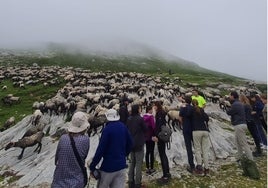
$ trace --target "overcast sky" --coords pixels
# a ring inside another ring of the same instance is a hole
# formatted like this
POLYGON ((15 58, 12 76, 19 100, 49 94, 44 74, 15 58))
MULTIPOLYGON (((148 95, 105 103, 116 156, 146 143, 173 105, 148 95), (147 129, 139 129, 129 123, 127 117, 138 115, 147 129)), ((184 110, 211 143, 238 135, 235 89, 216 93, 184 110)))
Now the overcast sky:
POLYGON ((107 46, 111 46, 115 43, 120 44, 120 41, 128 41, 135 42, 158 48, 176 56, 197 63, 202 67, 254 80, 267 81, 267 5, 266 0, 168 0, 137 0, 133 1, 123 0, 104 1, 100 0, 82 0, 78 1, 68 0, 47 0, 43 1, 31 0, 0 0, 1 4, 0 9, 0 47, 8 48, 42 42, 89 43, 98 46, 95 41, 107 42, 107 46))

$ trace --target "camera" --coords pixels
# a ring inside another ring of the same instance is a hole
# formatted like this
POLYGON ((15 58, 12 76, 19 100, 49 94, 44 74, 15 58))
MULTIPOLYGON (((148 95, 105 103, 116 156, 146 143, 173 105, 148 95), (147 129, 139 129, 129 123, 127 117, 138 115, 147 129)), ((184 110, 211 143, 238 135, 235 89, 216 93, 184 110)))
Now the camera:
POLYGON ((95 169, 92 173, 93 177, 97 180, 100 179, 101 175, 100 170, 99 169, 95 169))

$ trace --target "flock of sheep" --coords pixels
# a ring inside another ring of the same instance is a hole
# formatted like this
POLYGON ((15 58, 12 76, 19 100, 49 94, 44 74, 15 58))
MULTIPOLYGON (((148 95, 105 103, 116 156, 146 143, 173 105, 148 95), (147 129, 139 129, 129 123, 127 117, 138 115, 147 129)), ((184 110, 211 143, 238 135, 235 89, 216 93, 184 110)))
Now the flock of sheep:
MULTIPOLYGON (((131 104, 140 104, 143 108, 157 100, 161 100, 167 113, 168 124, 172 124, 174 132, 176 130, 178 111, 181 104, 177 96, 187 95, 191 95, 191 91, 195 87, 185 83, 183 85, 179 78, 173 78, 168 81, 162 82, 161 77, 157 77, 140 73, 130 72, 92 72, 89 70, 84 70, 79 68, 54 66, 42 67, 36 65, 30 67, 24 66, 4 67, 0 67, 0 81, 4 79, 11 79, 13 82, 13 87, 19 87, 26 88, 36 84, 43 84, 44 87, 50 87, 50 85, 56 85, 63 82, 66 83, 64 87, 60 88, 55 96, 45 101, 38 101, 34 102, 32 107, 34 111, 31 121, 31 127, 18 142, 11 142, 6 146, 6 150, 12 147, 21 147, 22 151, 18 158, 21 159, 25 148, 33 145, 38 144, 37 151, 40 152, 42 145, 41 141, 44 136, 43 128, 46 126, 39 121, 45 113, 50 116, 57 115, 62 115, 68 122, 75 111, 85 111, 88 115, 88 120, 92 126, 89 130, 89 136, 94 130, 94 134, 97 133, 98 127, 104 126, 106 122, 105 111, 110 108, 119 109, 119 105, 123 97, 127 97, 131 100, 131 104), (187 89, 181 85, 188 86, 187 89)), ((225 101, 224 96, 221 96, 220 88, 208 87, 202 90, 207 100, 216 103, 220 103, 220 101, 225 101)), ((250 89, 247 86, 243 87, 225 85, 225 90, 233 90, 250 89)), ((11 119, 7 126, 14 124, 14 120, 11 119)), ((3 97, 4 104, 8 104, 7 99, 3 97)), ((224 84, 218 84, 218 87, 224 87, 224 84)), ((8 89, 5 85, 1 89, 8 89)), ((59 130, 61 134, 65 131, 59 130)), ((14 97, 12 94, 8 97, 14 97)))

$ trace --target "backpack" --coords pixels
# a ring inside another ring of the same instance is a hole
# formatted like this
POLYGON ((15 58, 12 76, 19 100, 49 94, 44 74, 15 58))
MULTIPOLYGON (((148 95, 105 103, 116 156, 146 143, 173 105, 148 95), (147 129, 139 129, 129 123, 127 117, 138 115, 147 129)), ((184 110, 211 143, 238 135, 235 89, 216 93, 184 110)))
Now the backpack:
POLYGON ((162 125, 161 127, 161 131, 159 132, 158 137, 160 139, 164 142, 166 143, 170 142, 170 138, 171 138, 172 131, 168 126, 162 125))
POLYGON ((256 180, 260 179, 260 175, 259 171, 255 162, 249 159, 244 155, 241 158, 241 166, 243 170, 243 175, 248 177, 252 179, 256 179, 256 180))

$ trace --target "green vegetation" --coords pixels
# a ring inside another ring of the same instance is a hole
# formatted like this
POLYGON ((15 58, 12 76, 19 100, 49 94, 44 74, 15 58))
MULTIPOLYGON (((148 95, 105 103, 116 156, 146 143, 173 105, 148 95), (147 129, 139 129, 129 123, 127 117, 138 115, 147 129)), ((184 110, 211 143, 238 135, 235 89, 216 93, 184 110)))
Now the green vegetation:
POLYGON ((12 94, 17 97, 20 97, 21 101, 20 103, 16 104, 12 104, 11 106, 3 103, 1 99, 0 103, 0 117, 1 115, 0 124, 0 128, 2 127, 6 120, 13 116, 15 117, 15 121, 18 122, 26 116, 30 114, 32 114, 32 106, 35 101, 45 101, 50 98, 51 98, 55 95, 59 88, 63 87, 65 85, 63 80, 61 84, 55 86, 51 86, 44 88, 43 84, 38 84, 34 86, 25 86, 26 88, 25 89, 17 87, 13 87, 12 82, 11 80, 3 80, 0 86, 1 87, 5 85, 6 85, 8 89, 6 90, 2 90, 0 93, 0 99, 8 95, 8 94, 12 94))
MULTIPOLYGON (((177 81, 179 85, 187 85, 187 83, 196 83, 203 87, 213 84, 221 83, 237 85, 246 83, 244 79, 239 78, 225 74, 208 70, 201 68, 194 64, 186 65, 185 62, 172 62, 158 58, 148 57, 149 58, 141 57, 101 57, 92 55, 78 54, 69 54, 60 52, 55 55, 47 57, 34 55, 24 56, 17 56, 13 55, 0 57, 0 65, 5 66, 22 65, 32 65, 34 62, 41 66, 68 66, 84 68, 93 71, 115 71, 138 72, 160 76, 164 82, 168 82, 178 78, 182 81, 177 81)), ((166 186, 159 186, 155 180, 149 182, 145 182, 147 188, 167 187, 171 188, 214 187, 267 187, 267 165, 266 156, 257 159, 257 164, 261 172, 261 179, 258 181, 249 179, 242 176, 242 171, 235 164, 224 165, 216 172, 212 172, 210 177, 197 177, 193 175, 186 176, 184 175, 180 178, 173 178, 171 182, 166 186)), ((4 79, 0 84, 0 88, 5 84, 9 89, 0 91, 0 99, 11 93, 16 96, 21 98, 21 104, 13 104, 12 106, 4 105, 2 101, 0 101, 0 129, 6 120, 14 115, 17 123, 19 121, 24 117, 32 113, 32 104, 36 101, 45 101, 55 95, 57 91, 66 84, 62 81, 59 85, 55 85, 44 88, 43 84, 38 84, 34 86, 26 86, 25 90, 14 86, 13 88, 12 81, 8 79, 4 79)), ((267 91, 267 84, 258 84, 257 87, 262 91, 267 91)), ((11 182, 19 178, 15 176, 9 180, 11 182)), ((155 166, 159 171, 160 167, 159 164, 155 164, 155 166)), ((4 174, 0 178, 1 183, 4 179, 4 174)), ((222 91, 223 95, 227 91, 222 91)))
POLYGON ((168 184, 164 186, 160 186, 155 179, 149 182, 145 182, 146 188, 157 188, 161 187, 168 188, 206 188, 210 187, 223 188, 229 187, 236 188, 251 188, 253 187, 258 188, 262 188, 267 187, 267 155, 256 159, 257 165, 261 175, 261 180, 256 180, 250 179, 242 175, 242 169, 238 165, 233 163, 229 164, 223 165, 216 171, 210 173, 210 177, 202 177, 195 175, 189 175, 181 174, 181 178, 173 178, 168 184))
MULTIPOLYGON (((77 68, 81 68, 88 69, 94 72, 99 71, 109 71, 116 72, 120 71, 129 72, 138 72, 160 76, 164 82, 171 82, 175 79, 179 78, 181 80, 178 84, 186 87, 188 83, 194 83, 199 84, 201 88, 212 84, 213 82, 216 87, 218 83, 222 83, 238 85, 245 83, 245 79, 239 78, 225 74, 208 70, 200 67, 192 63, 187 64, 184 60, 170 61, 155 57, 135 57, 121 56, 113 57, 90 55, 80 53, 74 54, 59 51, 49 56, 42 56, 34 54, 29 55, 18 55, 0 56, 0 65, 4 66, 25 65, 31 66, 35 63, 41 66, 59 66, 64 67, 69 66, 77 68)), ((13 87, 11 80, 3 80, 0 86, 7 85, 9 90, 4 90, 0 92, 0 100, 9 93, 21 98, 21 103, 12 105, 13 106, 4 105, 2 101, 0 101, 0 129, 6 120, 12 116, 15 116, 16 122, 20 121, 23 117, 32 113, 32 104, 36 101, 44 101, 54 96, 58 89, 59 89, 64 85, 63 81, 60 85, 52 86, 46 88, 41 84, 34 86, 30 86, 25 89, 17 88, 13 87)), ((267 85, 265 84, 256 85, 263 90, 267 90, 267 85)), ((227 94, 227 91, 222 91, 222 94, 227 94)))

